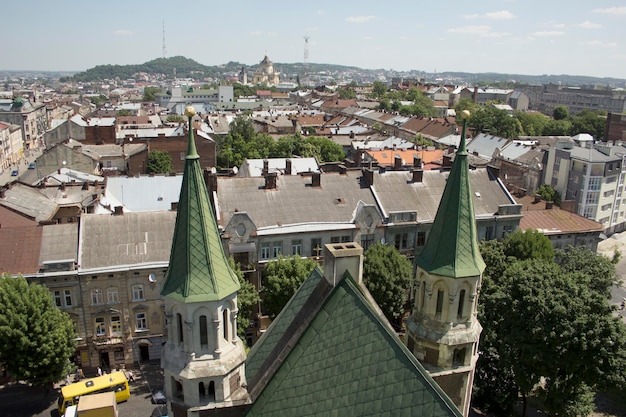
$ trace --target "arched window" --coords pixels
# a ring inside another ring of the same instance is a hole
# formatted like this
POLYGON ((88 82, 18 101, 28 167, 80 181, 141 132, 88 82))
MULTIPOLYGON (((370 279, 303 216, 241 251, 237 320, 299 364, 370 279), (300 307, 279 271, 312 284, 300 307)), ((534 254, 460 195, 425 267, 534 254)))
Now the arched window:
POLYGON ((459 321, 463 319, 464 315, 464 306, 466 295, 466 290, 464 289, 460 291, 459 296, 458 303, 457 318, 459 321))
POLYGON ((438 321, 442 319, 443 306, 444 296, 444 292, 441 288, 437 292, 436 312, 435 317, 438 321))
POLYGON ((201 315, 199 319, 200 344, 202 349, 203 348, 205 349, 209 347, 208 346, 207 318, 205 315, 201 315))
POLYGON ((215 401, 215 385, 214 381, 210 381, 208 391, 208 399, 212 401, 215 401))
POLYGON ((171 385, 174 391, 174 396, 179 399, 182 400, 184 399, 183 386, 181 382, 172 377, 171 380, 171 385))
POLYGON ((224 338, 228 341, 230 341, 229 332, 230 328, 229 317, 229 310, 224 308, 223 313, 223 334, 224 338))
POLYGON ((201 400, 206 398, 207 392, 206 393, 204 382, 199 382, 198 386, 199 396, 199 397, 201 400))
POLYGON ((181 344, 184 340, 183 331, 183 322, 182 317, 180 313, 177 313, 177 326, 178 336, 178 340, 181 344))
POLYGON ((420 301, 419 299, 420 307, 420 311, 423 311, 425 303, 426 285, 426 281, 422 281, 420 291, 420 301))

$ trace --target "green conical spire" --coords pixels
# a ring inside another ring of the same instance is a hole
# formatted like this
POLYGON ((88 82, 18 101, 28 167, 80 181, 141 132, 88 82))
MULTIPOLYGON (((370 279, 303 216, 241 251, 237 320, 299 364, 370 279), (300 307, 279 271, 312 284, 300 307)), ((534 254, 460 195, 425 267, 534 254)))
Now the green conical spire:
POLYGON ((466 150, 466 124, 470 114, 464 110, 462 114, 463 123, 460 144, 445 187, 428 239, 422 252, 416 260, 416 264, 427 272, 439 275, 458 278, 481 275, 486 267, 479 250, 476 225, 469 176, 469 167, 468 154, 466 150))
POLYGON ((213 213, 208 192, 203 177, 193 135, 192 118, 195 113, 193 107, 187 107, 185 113, 189 121, 188 149, 178 207, 169 265, 161 295, 185 302, 196 302, 220 300, 240 289, 238 277, 230 267, 222 245, 218 228, 213 213))

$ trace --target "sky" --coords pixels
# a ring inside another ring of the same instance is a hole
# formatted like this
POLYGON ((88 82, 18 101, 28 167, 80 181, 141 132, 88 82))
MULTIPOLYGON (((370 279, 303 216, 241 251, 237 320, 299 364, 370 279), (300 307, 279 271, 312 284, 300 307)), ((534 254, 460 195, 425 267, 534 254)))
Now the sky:
POLYGON ((205 65, 218 65, 233 61, 248 65, 258 64, 266 54, 275 63, 303 63, 308 36, 308 62, 354 66, 369 69, 417 70, 431 73, 448 71, 505 73, 531 75, 560 74, 626 78, 626 3, 622 0, 517 0, 445 1, 395 0, 388 3, 379 0, 237 1, 198 0, 193 2, 132 0, 120 1, 31 0, 27 2, 4 2, 0 9, 3 19, 0 29, 0 70, 83 71, 98 65, 117 65, 140 64, 161 57, 184 56, 205 65))

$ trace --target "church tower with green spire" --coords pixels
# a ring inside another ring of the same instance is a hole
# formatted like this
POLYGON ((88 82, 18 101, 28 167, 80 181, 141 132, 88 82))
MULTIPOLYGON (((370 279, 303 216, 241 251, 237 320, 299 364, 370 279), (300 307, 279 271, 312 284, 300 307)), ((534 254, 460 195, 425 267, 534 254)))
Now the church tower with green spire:
POLYGON ((415 258, 416 282, 417 292, 412 313, 407 322, 406 344, 409 349, 428 371, 433 378, 466 416, 468 415, 475 367, 478 356, 478 343, 482 328, 477 319, 477 300, 485 264, 480 253, 469 176, 469 165, 466 147, 466 124, 470 114, 467 110, 462 112, 463 125, 459 147, 452 167, 428 238, 421 254, 415 258))
POLYGON ((208 192, 204 180, 194 140, 192 119, 195 114, 193 107, 188 107, 185 112, 189 122, 188 148, 179 200, 169 265, 161 293, 164 298, 168 333, 162 357, 162 365, 170 415, 198 416, 212 409, 244 404, 248 401, 244 365, 246 357, 243 344, 237 335, 237 292, 240 287, 238 278, 230 266, 224 252, 208 192))

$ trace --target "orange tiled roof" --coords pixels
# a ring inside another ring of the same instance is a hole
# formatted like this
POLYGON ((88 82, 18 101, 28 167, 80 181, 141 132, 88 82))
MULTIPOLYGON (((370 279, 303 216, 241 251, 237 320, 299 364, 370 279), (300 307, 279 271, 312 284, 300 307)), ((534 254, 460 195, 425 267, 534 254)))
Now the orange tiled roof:
POLYGON ((443 150, 417 150, 413 149, 407 150, 400 150, 386 149, 384 150, 369 150, 365 152, 378 162, 379 166, 394 166, 394 163, 396 155, 402 158, 404 166, 413 164, 414 157, 417 156, 421 158, 425 166, 425 169, 433 169, 432 165, 441 166, 438 164, 433 164, 433 163, 442 161, 443 155, 443 150))
POLYGON ((555 205, 550 209, 546 209, 546 202, 542 201, 535 203, 535 198, 531 195, 515 199, 518 203, 523 205, 522 212, 523 216, 520 222, 520 230, 532 229, 541 230, 545 235, 564 233, 577 233, 597 231, 599 232, 603 230, 602 224, 574 213, 561 209, 555 205))

